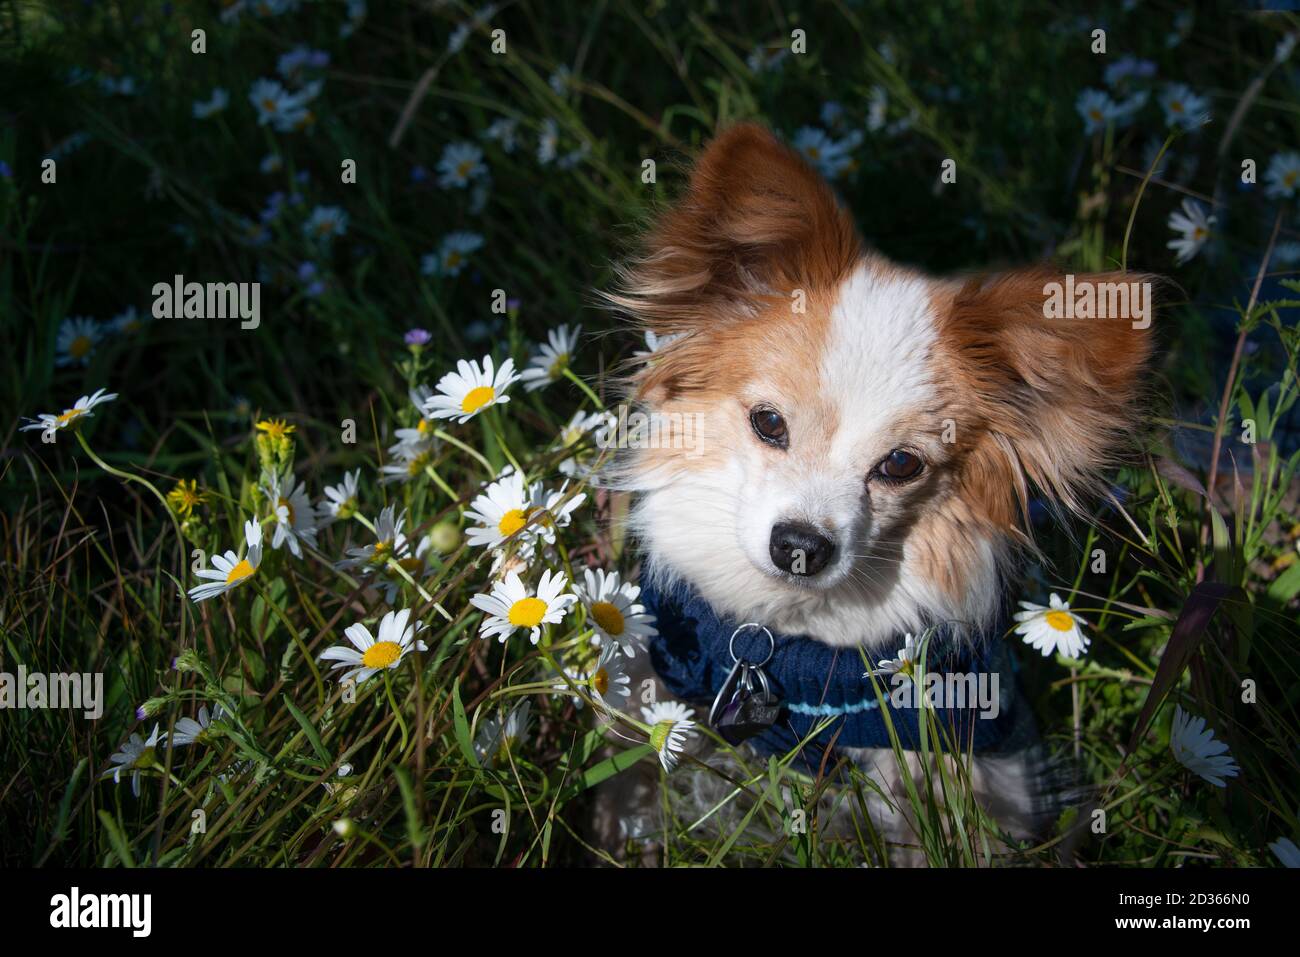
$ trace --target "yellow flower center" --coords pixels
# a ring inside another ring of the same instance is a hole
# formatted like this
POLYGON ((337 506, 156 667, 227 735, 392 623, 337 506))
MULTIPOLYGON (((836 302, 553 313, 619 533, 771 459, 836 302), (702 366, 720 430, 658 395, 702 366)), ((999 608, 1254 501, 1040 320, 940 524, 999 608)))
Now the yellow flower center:
POLYGON ((428 434, 432 427, 431 423, 426 419, 422 417, 418 422, 416 428, 417 432, 423 435, 428 434))
POLYGON ((494 388, 490 386, 478 386, 467 392, 462 402, 462 411, 467 414, 473 414, 491 402, 495 396, 494 388))
POLYGON ((608 671, 603 668, 598 668, 592 675, 590 679, 591 687, 602 697, 607 693, 610 682, 608 671))
POLYGON ((511 509, 504 514, 498 524, 498 529, 503 536, 508 537, 523 528, 528 520, 525 512, 520 509, 511 509))
POLYGON ((1073 630, 1075 624, 1073 618, 1066 612, 1058 610, 1054 610, 1046 613, 1044 617, 1049 626, 1056 630, 1064 632, 1073 630))
POLYGON ((293 507, 289 500, 281 496, 278 501, 278 507, 284 507, 287 511, 289 525, 293 525, 295 522, 295 512, 293 507))
POLYGON ((60 427, 65 426, 75 419, 85 414, 86 410, 74 408, 67 410, 57 417, 56 421, 56 425, 60 427))
POLYGON ((362 662, 366 667, 379 669, 388 668, 398 660, 401 654, 401 646, 395 642, 389 641, 379 641, 366 650, 362 657, 362 662))
POLYGON ((569 356, 567 352, 558 354, 549 368, 548 373, 549 377, 553 379, 559 378, 563 373, 569 362, 569 356))
POLYGON ((1182 113, 1184 109, 1182 102, 1177 100, 1170 101, 1170 108, 1173 113, 1182 113))
POLYGON ((407 466, 407 475, 413 478, 421 474, 431 462, 433 457, 433 452, 431 449, 420 453, 410 460, 407 466))
POLYGON ((252 575, 256 569, 251 565, 247 559, 241 559, 230 571, 227 575, 226 580, 226 586, 232 586, 252 575))
POLYGON ((73 357, 79 359, 84 358, 92 350, 93 343, 89 336, 82 335, 73 339, 68 348, 69 354, 73 357))
POLYGON ((1293 187, 1296 183, 1298 178, 1300 178, 1300 171, 1293 170, 1286 173, 1283 177, 1283 182, 1286 187, 1293 187))
POLYGON ((462 260, 461 255, 456 252, 449 252, 446 257, 446 265, 449 269, 458 267, 462 260))
POLYGON ((1208 236, 1208 231, 1204 228, 1198 226, 1194 228, 1193 234, 1193 238, 1197 240, 1202 240, 1208 236))
POLYGON ((462 178, 467 178, 472 167, 472 161, 468 160, 465 160, 457 165, 456 170, 458 175, 462 178))
POLYGON ((278 104, 274 99, 268 97, 263 99, 262 104, 263 110, 269 113, 273 113, 277 110, 278 104))
POLYGON ((1089 115, 1092 120, 1096 122, 1100 122, 1104 116, 1098 108, 1094 108, 1089 111, 1089 115))
POLYGON ((591 614, 593 618, 603 631, 612 636, 620 636, 625 630, 625 619, 621 612, 614 604, 603 601, 597 601, 591 607, 591 614))
POLYGON ((535 597, 526 597, 515 602, 508 611, 508 619, 511 624, 517 627, 533 628, 538 626, 541 622, 548 609, 545 601, 535 597))

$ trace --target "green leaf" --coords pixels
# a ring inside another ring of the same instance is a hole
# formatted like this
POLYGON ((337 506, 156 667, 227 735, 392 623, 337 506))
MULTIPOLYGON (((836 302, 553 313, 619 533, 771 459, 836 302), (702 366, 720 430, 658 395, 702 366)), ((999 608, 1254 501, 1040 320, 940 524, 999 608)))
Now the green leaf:
POLYGON ((1229 599, 1246 601, 1245 593, 1239 588, 1214 581, 1204 581, 1197 584, 1188 597, 1178 617, 1128 744, 1128 752, 1133 753, 1160 704, 1179 679, 1208 630, 1208 626, 1222 603, 1229 599))
POLYGON ((622 772, 644 758, 655 753, 655 748, 649 744, 642 744, 616 754, 600 762, 583 773, 576 782, 566 789, 560 800, 561 805, 578 794, 622 772))
POLYGON ((1282 604, 1287 603, 1300 592, 1300 560, 1287 568, 1271 583, 1267 591, 1267 598, 1282 604))
POLYGON ((452 685, 453 720, 455 736, 462 753, 474 768, 482 768, 473 745, 469 723, 460 693, 459 678, 452 685))
POLYGON ((55 825, 52 838, 54 842, 62 841, 66 835, 66 827, 69 816, 71 803, 78 781, 86 769, 88 762, 87 758, 82 757, 76 766, 60 801, 55 825))
POLYGON ((130 868, 136 867, 127 842, 116 821, 108 811, 101 809, 98 813, 98 817, 106 830, 111 847, 116 855, 125 867, 130 868))
POLYGON ((332 763, 332 759, 329 753, 325 748, 318 732, 310 720, 287 696, 283 696, 286 706, 298 723, 319 757, 326 766, 332 763))

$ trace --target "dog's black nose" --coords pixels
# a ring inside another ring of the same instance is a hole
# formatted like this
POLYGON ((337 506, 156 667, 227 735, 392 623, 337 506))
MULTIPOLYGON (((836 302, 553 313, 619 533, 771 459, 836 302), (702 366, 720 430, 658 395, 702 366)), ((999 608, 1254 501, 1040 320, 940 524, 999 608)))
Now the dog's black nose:
POLYGON ((835 546, 831 540, 810 526, 798 523, 780 522, 773 527, 770 539, 769 550, 772 561, 778 568, 796 575, 814 575, 826 566, 834 553, 835 546))

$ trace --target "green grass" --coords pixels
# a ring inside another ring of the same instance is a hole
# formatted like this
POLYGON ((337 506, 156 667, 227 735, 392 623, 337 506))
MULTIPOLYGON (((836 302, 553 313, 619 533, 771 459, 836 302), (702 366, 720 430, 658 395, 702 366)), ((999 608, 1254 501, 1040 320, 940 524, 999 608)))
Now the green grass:
MULTIPOLYGON (((454 536, 433 552, 423 594, 403 584, 397 606, 416 608, 428 647, 347 701, 314 658, 357 620, 374 626, 386 602, 334 561, 370 535, 357 521, 338 521, 300 561, 272 549, 250 585, 205 604, 188 602, 193 553, 239 549, 244 518, 268 513, 255 491, 261 460, 252 422, 281 417, 294 424, 292 462, 313 496, 360 467, 365 518, 394 503, 420 532, 464 526, 460 511, 511 454, 536 478, 558 488, 554 439, 574 412, 616 399, 613 371, 641 342, 590 304, 641 222, 679 191, 689 153, 730 121, 759 119, 789 139, 837 100, 850 128, 864 128, 874 88, 887 96, 886 128, 867 134, 837 186, 869 241, 891 256, 941 272, 1055 258, 1067 270, 1129 267, 1171 275, 1176 284, 1157 319, 1161 354, 1148 455, 1115 477, 1123 512, 1104 504, 1085 522, 1037 529, 1046 558, 1012 586, 1021 598, 1058 590, 1091 625, 1092 647, 1081 665, 1019 653, 1022 677, 1048 747, 1072 760, 1089 799, 1038 846, 1002 848, 958 769, 922 785, 947 796, 944 811, 916 792, 919 854, 933 864, 1275 865, 1269 842, 1299 837, 1296 442, 1294 418, 1298 342, 1286 244, 1297 241, 1296 201, 1240 186, 1241 159, 1267 163, 1300 142, 1296 66, 1271 60, 1294 15, 1206 14, 1178 22, 1173 8, 1107 9, 1108 55, 1090 53, 1092 19, 1034 4, 505 3, 490 23, 505 30, 506 52, 494 54, 486 27, 452 54, 447 39, 471 8, 377 1, 348 38, 342 2, 223 25, 209 5, 0 1, 0 99, 16 120, 0 128, 0 426, 3 430, 0 670, 104 672, 107 701, 98 722, 64 710, 0 712, 0 860, 8 865, 333 866, 556 865, 597 861, 588 830, 596 785, 648 758, 644 728, 627 721, 609 738, 569 696, 543 693, 589 646, 584 615, 574 614, 539 643, 480 641, 470 595, 486 589, 491 559, 454 536), (416 422, 406 390, 485 352, 522 361, 547 330, 567 321, 591 332, 573 361, 586 390, 568 378, 463 425, 443 425, 491 466, 446 442, 419 481, 379 485, 393 430, 416 422), (58 327, 66 316, 149 312, 152 286, 178 273, 196 281, 263 281, 262 325, 161 319, 102 341, 86 366, 56 367, 58 327), (247 90, 299 43, 330 53, 309 131, 279 134, 257 124, 247 90), (160 752, 137 797, 98 776, 127 737, 221 703, 236 716, 210 744, 160 752), (148 486, 107 473, 67 431, 48 446, 18 418, 60 410, 102 385, 120 394, 80 430, 102 463, 166 492, 192 478, 208 496, 191 517, 174 523, 148 486), (1132 123, 1085 136, 1075 98, 1125 52, 1154 62, 1151 98, 1132 123), (1226 789, 1213 788, 1172 761, 1167 743, 1174 702, 1205 718, 1242 768, 1226 789), (1174 138, 1157 176, 1150 163, 1168 133, 1156 96, 1171 81, 1209 97, 1214 122, 1174 138), (1220 216, 1211 245, 1184 267, 1173 264, 1166 218, 1190 194, 1220 216), (441 190, 436 167, 447 143, 479 142, 491 177, 481 210, 467 190, 441 190), (491 769, 472 746, 483 724, 525 698, 533 704, 531 730, 491 769), (458 229, 485 238, 459 276, 425 276, 420 259, 458 229), (303 236, 301 223, 318 206, 346 209, 348 231, 327 244, 303 236), (745 58, 804 29, 809 51, 756 74, 745 58), (585 148, 570 170, 536 157, 538 132, 554 119, 561 157, 585 148), (255 247, 244 236, 274 192, 295 194, 255 247), (510 153, 480 135, 499 117, 517 119, 520 144, 510 153), (211 120, 190 116, 218 85, 231 104, 211 120), (1224 450, 1213 511, 1204 499, 1216 437, 1224 450), (104 94, 97 76, 134 77, 135 95, 104 94), (401 343, 413 325, 434 335, 418 355, 401 343), (1274 252, 1257 299, 1250 290, 1266 249, 1274 252), (938 186, 940 163, 957 160, 957 184, 938 186), (57 183, 41 183, 41 159, 55 155, 57 183), (562 95, 547 82, 561 65, 572 72, 562 95), (207 53, 191 53, 191 30, 207 30, 207 53), (356 160, 357 183, 340 182, 342 160, 356 160), (491 311, 496 289, 512 302, 505 315, 491 311), (643 160, 656 160, 656 182, 642 182, 643 160), (322 290, 298 275, 310 261, 322 290)), ((666 805, 657 855, 668 864, 840 866, 883 857, 885 843, 860 812, 875 783, 850 767, 845 788, 740 753, 724 773, 687 764, 679 773, 713 775, 728 804, 703 825, 666 805), (853 822, 844 832, 821 829, 828 801, 853 822)), ((616 523, 627 502, 590 488, 588 501, 558 538, 556 566, 635 569, 636 553, 616 523)))

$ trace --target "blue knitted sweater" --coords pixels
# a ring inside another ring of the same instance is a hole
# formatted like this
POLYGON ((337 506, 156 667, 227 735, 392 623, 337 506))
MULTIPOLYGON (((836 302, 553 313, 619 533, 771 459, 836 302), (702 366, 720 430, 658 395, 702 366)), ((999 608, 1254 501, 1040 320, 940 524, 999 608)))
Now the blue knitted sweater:
MULTIPOLYGON (((783 706, 778 723, 748 741, 764 754, 787 754, 826 716, 835 719, 805 746, 799 758, 808 770, 816 770, 827 747, 844 748, 890 748, 890 737, 871 678, 863 676, 868 668, 857 648, 834 648, 806 637, 775 634, 775 650, 763 669, 783 706)), ((1013 661, 1000 634, 978 643, 955 642, 942 629, 931 637, 924 662, 928 675, 985 673, 987 686, 997 690, 997 709, 968 701, 964 707, 937 707, 932 710, 940 725, 962 751, 1007 752, 1027 747, 1037 741, 1031 711, 1017 689, 1013 661)), ((734 664, 728 644, 740 623, 723 619, 688 586, 678 584, 662 591, 648 584, 640 596, 647 609, 656 615, 659 634, 649 642, 649 655, 659 675, 673 694, 708 708, 734 664)), ((889 676, 877 677, 896 734, 903 749, 920 749, 920 710, 912 706, 896 707, 891 700, 889 676)), ((755 663, 767 657, 770 645, 764 632, 750 628, 736 636, 735 655, 755 663)), ((932 738, 928 747, 935 751, 943 745, 932 738)))

